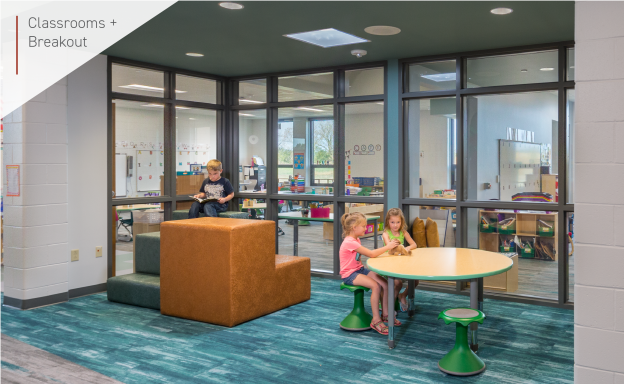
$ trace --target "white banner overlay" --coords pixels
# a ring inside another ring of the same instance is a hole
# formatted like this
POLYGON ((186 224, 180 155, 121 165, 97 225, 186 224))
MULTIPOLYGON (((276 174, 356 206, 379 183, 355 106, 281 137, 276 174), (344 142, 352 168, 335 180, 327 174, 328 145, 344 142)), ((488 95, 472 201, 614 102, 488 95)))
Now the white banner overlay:
POLYGON ((17 1, 1 1, 1 18, 2 64, 0 81, 2 89, 2 117, 4 117, 139 27, 172 5, 176 1, 57 1, 39 2, 17 1))

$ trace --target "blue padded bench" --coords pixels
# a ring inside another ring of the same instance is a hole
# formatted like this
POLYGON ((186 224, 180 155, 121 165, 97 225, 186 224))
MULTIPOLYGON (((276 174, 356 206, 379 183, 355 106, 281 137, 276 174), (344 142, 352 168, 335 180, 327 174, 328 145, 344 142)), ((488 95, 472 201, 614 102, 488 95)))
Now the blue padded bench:
MULTIPOLYGON (((226 218, 230 218, 249 219, 250 214, 247 212, 229 211, 219 213, 219 217, 226 218)), ((189 209, 185 210, 177 210, 173 211, 172 220, 181 220, 188 219, 188 215, 189 209)), ((204 213, 200 211, 200 217, 206 217, 204 213)))
POLYGON ((109 278, 107 282, 107 294, 109 302, 110 301, 160 310, 160 232, 152 232, 136 235, 134 240, 135 252, 136 273, 109 278))

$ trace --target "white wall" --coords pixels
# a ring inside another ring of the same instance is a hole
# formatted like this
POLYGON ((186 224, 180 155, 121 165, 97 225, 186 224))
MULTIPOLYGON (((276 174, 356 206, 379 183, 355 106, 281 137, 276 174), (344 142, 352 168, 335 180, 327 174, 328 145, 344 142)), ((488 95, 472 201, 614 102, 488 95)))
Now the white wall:
POLYGON ((624 2, 576 2, 575 8, 576 70, 576 133, 575 162, 576 166, 575 193, 576 244, 575 249, 575 383, 624 383, 624 354, 621 349, 624 342, 624 201, 622 194, 624 187, 624 70, 624 2))
POLYGON ((108 191, 107 180, 108 167, 107 146, 107 56, 99 55, 68 75, 68 127, 68 145, 69 249, 80 249, 80 260, 69 264, 69 290, 105 283, 107 279, 107 257, 109 245, 107 241, 107 221, 108 217, 107 198, 108 191), (103 246, 103 257, 95 258, 95 246, 103 246))
MULTIPOLYGON (((5 304, 7 299, 28 300, 46 296, 68 294, 68 264, 70 257, 68 249, 67 113, 67 82, 64 78, 26 103, 4 119, 4 136, 3 163, 20 165, 20 197, 4 197, 5 304)), ((3 168, 3 183, 6 192, 6 175, 3 168)))
POLYGON ((266 146, 267 144, 266 129, 266 119, 250 119, 240 118, 239 123, 239 165, 251 165, 251 156, 260 156, 266 164, 267 160, 266 146), (253 135, 257 136, 258 140, 256 144, 252 144, 248 138, 253 135))

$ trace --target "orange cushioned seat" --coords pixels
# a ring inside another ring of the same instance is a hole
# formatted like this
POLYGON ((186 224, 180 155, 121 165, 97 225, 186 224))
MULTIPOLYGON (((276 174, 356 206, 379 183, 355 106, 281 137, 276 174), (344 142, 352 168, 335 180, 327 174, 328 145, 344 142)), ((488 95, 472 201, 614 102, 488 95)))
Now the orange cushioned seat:
POLYGON ((161 310, 163 314, 230 327, 310 299, 310 258, 275 255, 275 221, 257 221, 207 217, 198 219, 161 222, 161 310))

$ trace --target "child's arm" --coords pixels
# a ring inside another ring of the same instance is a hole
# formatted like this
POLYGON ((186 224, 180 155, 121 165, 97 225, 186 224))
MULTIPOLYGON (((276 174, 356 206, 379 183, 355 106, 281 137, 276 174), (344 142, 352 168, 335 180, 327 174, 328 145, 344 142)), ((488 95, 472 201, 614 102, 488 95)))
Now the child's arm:
POLYGON ((227 196, 223 198, 218 199, 218 203, 223 204, 224 204, 230 200, 234 197, 234 191, 227 196))
POLYGON ((205 192, 200 192, 200 193, 193 196, 195 198, 203 199, 207 197, 206 196, 205 192))
POLYGON ((408 247, 404 248, 408 251, 412 250, 417 248, 417 244, 415 242, 412 238, 407 231, 404 231, 404 235, 405 239, 410 245, 408 247))
POLYGON ((391 241, 387 245, 381 248, 370 250, 367 248, 363 246, 358 247, 355 251, 360 254, 371 258, 374 258, 379 256, 387 251, 392 249, 399 245, 399 241, 395 239, 391 241))
POLYGON ((385 230, 384 230, 382 234, 382 237, 384 244, 388 244, 390 243, 390 239, 389 236, 385 230))

